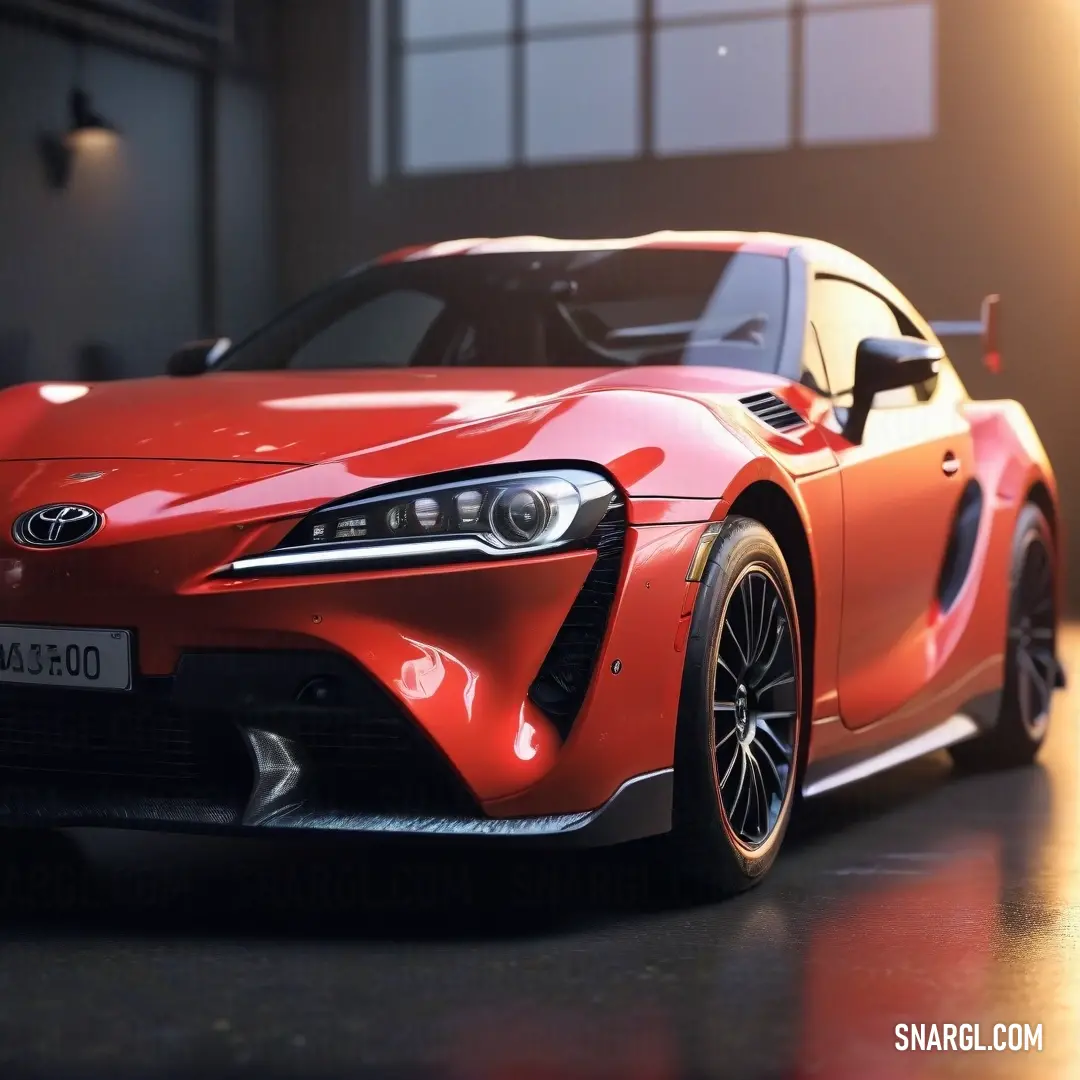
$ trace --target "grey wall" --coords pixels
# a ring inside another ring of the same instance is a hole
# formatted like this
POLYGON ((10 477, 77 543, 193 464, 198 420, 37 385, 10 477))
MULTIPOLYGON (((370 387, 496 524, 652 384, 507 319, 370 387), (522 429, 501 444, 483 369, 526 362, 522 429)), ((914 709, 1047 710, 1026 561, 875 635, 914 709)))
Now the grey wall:
POLYGON ((90 46, 84 52, 84 81, 100 111, 124 131, 115 148, 79 154, 66 192, 49 189, 35 145, 41 133, 67 125, 67 97, 76 71, 72 45, 30 29, 0 21, 0 334, 23 333, 29 336, 31 378, 62 378, 74 375, 76 350, 87 341, 99 341, 118 351, 129 374, 158 370, 171 347, 199 330, 199 263, 197 219, 197 82, 191 73, 90 46))
MULTIPOLYGON (((201 335, 202 289, 199 78, 195 71, 88 44, 83 51, 82 80, 100 111, 121 130, 122 138, 109 150, 77 153, 68 189, 50 190, 35 146, 42 132, 62 130, 68 122, 67 96, 77 72, 74 45, 60 36, 0 20, 0 364, 12 365, 25 350, 26 370, 0 372, 0 381, 75 377, 77 350, 89 341, 104 344, 119 355, 124 375, 159 374, 169 353, 180 343, 201 335)), ((271 315, 277 300, 273 205, 273 109, 271 95, 257 78, 237 75, 223 77, 218 89, 216 175, 216 303, 219 331, 236 336, 245 333, 271 315)))
POLYGON ((277 301, 277 254, 274 225, 274 116, 271 96, 261 83, 237 76, 222 78, 218 92, 217 151, 217 237, 218 331, 235 340, 256 328, 273 314, 277 301))
POLYGON ((366 5, 358 0, 285 0, 279 5, 278 118, 278 232, 280 247, 280 284, 284 298, 294 299, 316 283, 374 251, 381 238, 370 234, 364 222, 370 202, 367 155, 362 144, 366 131, 368 108, 366 91, 366 5))

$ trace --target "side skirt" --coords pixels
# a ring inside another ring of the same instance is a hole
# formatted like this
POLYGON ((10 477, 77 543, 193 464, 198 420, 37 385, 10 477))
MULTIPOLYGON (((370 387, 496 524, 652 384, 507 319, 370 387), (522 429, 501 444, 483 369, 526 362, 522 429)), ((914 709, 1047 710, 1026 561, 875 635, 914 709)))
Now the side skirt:
POLYGON ((963 710, 926 731, 889 743, 876 742, 865 749, 812 763, 807 769, 803 787, 803 797, 812 797, 864 779, 910 761, 975 737, 993 726, 1000 706, 1001 692, 997 691, 977 698, 966 704, 963 710))

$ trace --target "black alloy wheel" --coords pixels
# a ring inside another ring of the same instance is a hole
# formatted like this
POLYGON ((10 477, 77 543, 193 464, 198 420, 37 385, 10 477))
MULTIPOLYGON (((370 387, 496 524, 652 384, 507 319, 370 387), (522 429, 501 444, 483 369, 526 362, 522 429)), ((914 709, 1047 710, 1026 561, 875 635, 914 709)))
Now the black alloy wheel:
POLYGON ((752 851, 766 841, 775 827, 789 794, 795 765, 795 740, 797 724, 796 655, 786 605, 779 585, 765 564, 750 564, 734 586, 727 602, 717 651, 714 699, 714 722, 717 776, 722 813, 735 841, 752 851))
POLYGON ((1046 546, 1037 538, 1026 546, 1011 606, 1007 663, 1016 684, 1016 696, 1020 720, 1032 740, 1042 740, 1048 726, 1051 701, 1056 678, 1054 590, 1051 558, 1046 546))
POLYGON ((778 540, 758 521, 730 515, 711 549, 695 603, 687 644, 676 737, 672 847, 677 858, 680 877, 699 895, 713 899, 741 892, 760 881, 776 858, 792 813, 805 760, 802 647, 793 583, 778 540))
POLYGON ((952 747, 950 752, 957 765, 966 769, 994 769, 1026 765, 1034 759, 1046 737, 1049 727, 1053 691, 1059 683, 1057 651, 1057 606, 1053 533, 1044 514, 1035 504, 1028 504, 1021 510, 1014 533, 1008 623, 1005 645, 1005 678, 998 715, 993 727, 982 735, 952 747))

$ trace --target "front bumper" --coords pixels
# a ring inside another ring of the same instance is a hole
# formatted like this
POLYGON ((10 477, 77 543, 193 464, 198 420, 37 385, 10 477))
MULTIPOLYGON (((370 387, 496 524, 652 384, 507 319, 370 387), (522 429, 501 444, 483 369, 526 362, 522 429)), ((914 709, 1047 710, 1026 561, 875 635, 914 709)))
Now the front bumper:
POLYGON ((0 622, 127 629, 135 635, 137 680, 134 694, 0 689, 0 823, 99 824, 195 829, 326 828, 378 833, 521 837, 609 843, 670 828, 670 774, 682 663, 681 641, 689 611, 685 574, 704 523, 623 527, 611 608, 602 624, 591 674, 568 718, 534 690, 556 641, 573 653, 580 603, 596 582, 596 550, 504 563, 268 580, 213 580, 209 573, 241 551, 268 542, 253 529, 241 537, 228 520, 194 533, 125 536, 121 529, 76 548, 38 553, 0 544, 0 622), (335 704, 297 703, 302 687, 328 676, 343 693, 335 704))
POLYGON ((368 834, 484 838, 582 846, 617 843, 666 831, 670 826, 672 773, 668 768, 630 779, 596 810, 506 818, 487 816, 441 753, 391 699, 344 658, 317 652, 276 653, 188 654, 173 678, 140 679, 132 695, 8 688, 0 696, 0 825, 136 827, 229 833, 268 829, 332 830, 368 834), (328 675, 341 674, 352 696, 348 707, 265 703, 275 690, 328 675), (242 686, 260 685, 264 704, 243 706, 235 697, 242 686))
POLYGON ((335 830, 370 834, 486 838, 586 846, 615 843, 668 831, 671 812, 671 768, 629 778, 595 809, 519 816, 489 815, 449 760, 396 700, 347 657, 325 651, 186 652, 172 676, 139 677, 130 693, 13 687, 0 688, 0 826, 109 826, 224 832, 270 829, 335 830), (337 701, 296 700, 298 688, 324 689, 333 685, 337 701))

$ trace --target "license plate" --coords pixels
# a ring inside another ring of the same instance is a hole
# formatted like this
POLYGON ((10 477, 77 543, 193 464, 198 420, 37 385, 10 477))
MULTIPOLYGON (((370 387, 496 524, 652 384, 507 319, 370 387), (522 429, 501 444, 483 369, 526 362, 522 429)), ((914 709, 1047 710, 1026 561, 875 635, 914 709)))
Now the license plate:
POLYGON ((61 687, 95 688, 105 690, 128 690, 131 686, 131 653, 130 634, 125 631, 75 629, 0 625, 0 682, 61 687))

